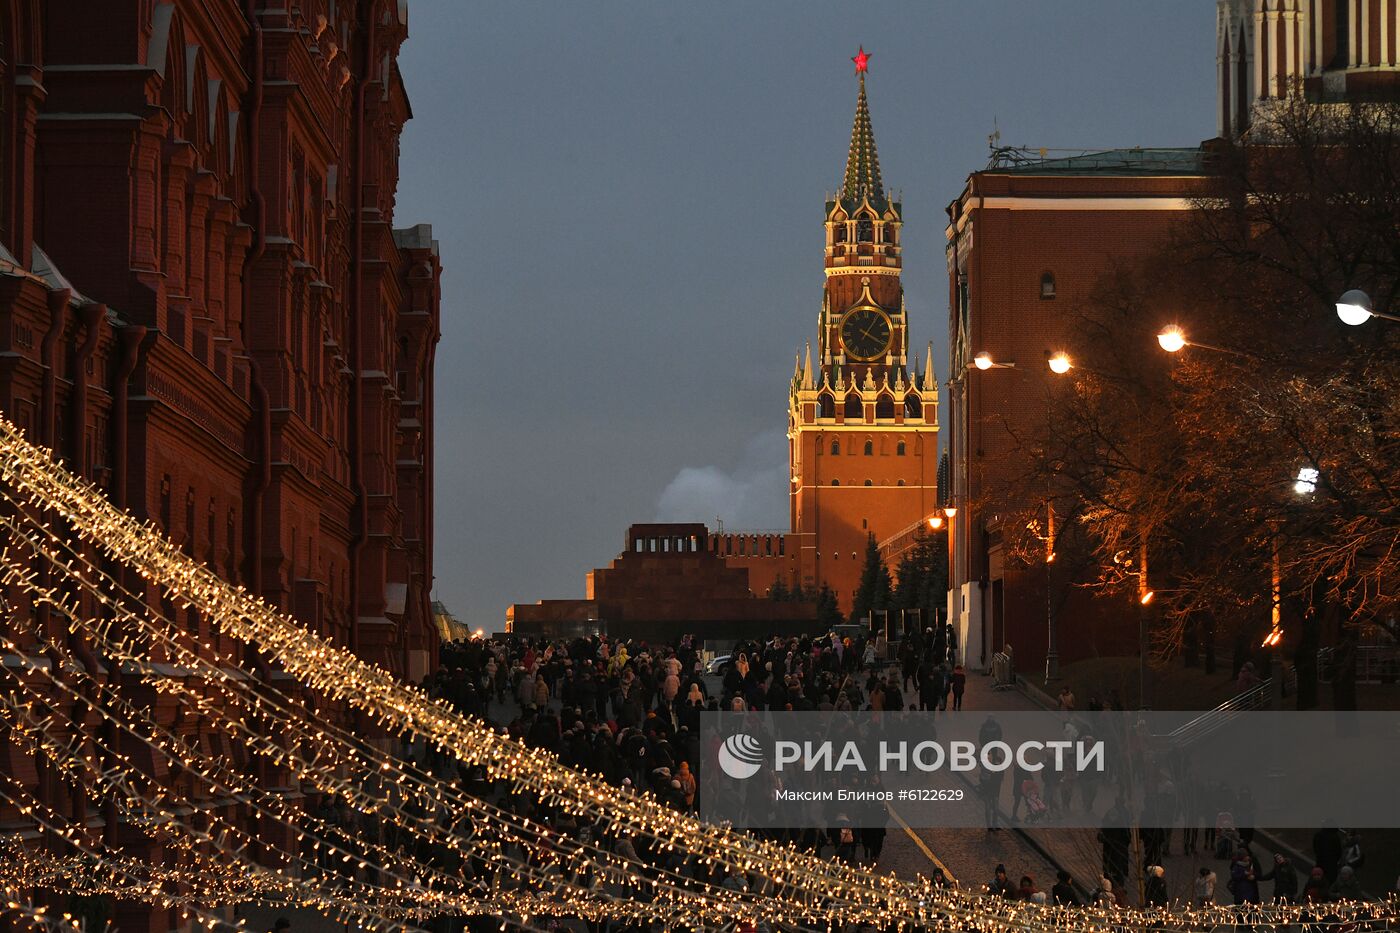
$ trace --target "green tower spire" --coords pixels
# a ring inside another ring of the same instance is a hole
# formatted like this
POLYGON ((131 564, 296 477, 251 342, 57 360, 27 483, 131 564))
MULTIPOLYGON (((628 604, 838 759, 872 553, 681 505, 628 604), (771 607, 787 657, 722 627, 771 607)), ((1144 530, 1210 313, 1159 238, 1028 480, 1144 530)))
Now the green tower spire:
POLYGON ((869 197, 872 202, 883 199, 884 195, 877 152, 868 107, 864 68, 859 70, 859 91, 842 191, 842 200, 858 200, 863 196, 869 197))

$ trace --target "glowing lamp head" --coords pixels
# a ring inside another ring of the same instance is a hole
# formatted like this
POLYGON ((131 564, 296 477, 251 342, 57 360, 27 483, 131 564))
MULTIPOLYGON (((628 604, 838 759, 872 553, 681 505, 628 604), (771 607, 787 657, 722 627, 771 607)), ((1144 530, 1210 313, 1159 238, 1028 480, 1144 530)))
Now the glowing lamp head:
POLYGON ((990 354, 984 351, 977 354, 974 358, 973 363, 976 368, 984 371, 992 368, 994 362, 990 354))
POLYGON ((928 523, 931 529, 936 530, 940 529, 943 524, 943 517, 936 515, 928 519, 928 523))
POLYGON ((1145 606, 1152 602, 1155 595, 1155 592, 1151 590, 1146 590, 1140 597, 1140 601, 1141 605, 1145 606))
POLYGON ((1297 495, 1304 496, 1310 495, 1315 492, 1320 473, 1316 468, 1308 467, 1302 467, 1294 483, 1294 490, 1297 495))
POLYGON ((951 519, 955 516, 957 512, 957 508, 949 506, 943 509, 944 513, 947 517, 951 519))
POLYGON ((1072 363, 1067 354, 1060 352, 1050 357, 1048 361, 1048 365, 1051 371, 1056 374, 1066 374, 1072 367, 1072 363))
POLYGON ((1370 320, 1373 315, 1373 306, 1370 298, 1363 290, 1353 289, 1342 294, 1336 303, 1336 310, 1339 318, 1347 325, 1358 326, 1370 320))
POLYGON ((1181 328, 1176 325, 1170 325, 1162 330, 1157 336, 1158 343, 1164 351, 1171 353, 1177 353, 1187 345, 1187 341, 1181 328))

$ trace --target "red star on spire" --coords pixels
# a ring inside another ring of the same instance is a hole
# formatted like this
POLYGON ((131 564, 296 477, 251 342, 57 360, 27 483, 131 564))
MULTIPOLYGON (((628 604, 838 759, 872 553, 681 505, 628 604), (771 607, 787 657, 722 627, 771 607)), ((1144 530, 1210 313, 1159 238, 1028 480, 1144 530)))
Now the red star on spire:
POLYGON ((863 73, 868 71, 868 62, 871 56, 870 54, 865 52, 862 45, 858 50, 857 56, 853 56, 851 60, 855 63, 857 73, 863 73))

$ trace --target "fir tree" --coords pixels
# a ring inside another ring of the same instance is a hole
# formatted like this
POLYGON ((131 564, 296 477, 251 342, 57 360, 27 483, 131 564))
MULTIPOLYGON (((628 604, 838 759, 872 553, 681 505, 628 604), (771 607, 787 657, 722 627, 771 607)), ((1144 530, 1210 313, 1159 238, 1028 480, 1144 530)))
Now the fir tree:
POLYGON ((821 627, 830 628, 845 621, 840 611, 838 600, 827 584, 823 583, 815 596, 817 607, 817 621, 821 627))
POLYGON ((888 569, 880 558, 878 546, 873 533, 868 533, 866 552, 860 583, 854 598, 850 621, 854 624, 862 624, 871 611, 888 609, 891 604, 891 581, 888 569))

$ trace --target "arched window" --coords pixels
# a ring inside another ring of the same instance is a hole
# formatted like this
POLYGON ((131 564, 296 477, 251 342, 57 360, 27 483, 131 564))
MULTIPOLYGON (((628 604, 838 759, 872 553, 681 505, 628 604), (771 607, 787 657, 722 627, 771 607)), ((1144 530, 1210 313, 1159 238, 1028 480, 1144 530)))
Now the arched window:
POLYGON ((833 479, 831 482, 831 486, 836 487, 840 486, 840 482, 839 479, 833 479))
POLYGON ((922 405, 919 397, 913 394, 906 396, 905 403, 905 414, 906 418, 917 418, 921 417, 922 411, 922 405))
POLYGON ((894 402, 892 397, 886 394, 882 394, 877 400, 876 409, 876 418, 889 419, 894 417, 894 402))
POLYGON ((869 243, 873 241, 873 224, 870 218, 866 217, 861 217, 857 222, 856 228, 857 236, 857 242, 862 243, 869 243))
POLYGON ((833 236, 833 243, 840 244, 845 242, 847 238, 847 224, 844 222, 838 222, 834 225, 833 236))
POLYGON ((884 226, 884 237, 885 241, 892 245, 897 245, 898 241, 898 227, 893 223, 887 222, 884 226))
POLYGON ((831 455, 840 455, 840 443, 838 439, 833 439, 831 443, 830 450, 831 455))
POLYGON ((846 397, 844 409, 844 415, 846 420, 862 420, 864 416, 863 404, 859 395, 855 393, 851 393, 846 397))
POLYGON ((1056 285, 1053 273, 1047 271, 1042 274, 1040 281, 1040 298, 1043 300, 1053 300, 1056 296, 1056 285))
POLYGON ((905 480, 900 478, 897 482, 897 486, 901 487, 905 486, 905 480))
POLYGON ((833 396, 829 393, 823 393, 819 396, 818 407, 819 409, 818 414, 820 418, 835 418, 835 404, 833 396))
POLYGON ((906 443, 903 439, 897 440, 896 449, 896 456, 906 456, 906 443))
POLYGON ((864 455, 869 456, 873 455, 873 440, 867 439, 864 443, 863 451, 864 455))
POLYGON ((867 478, 864 482, 864 486, 869 487, 873 486, 873 484, 872 480, 868 479, 867 478))

